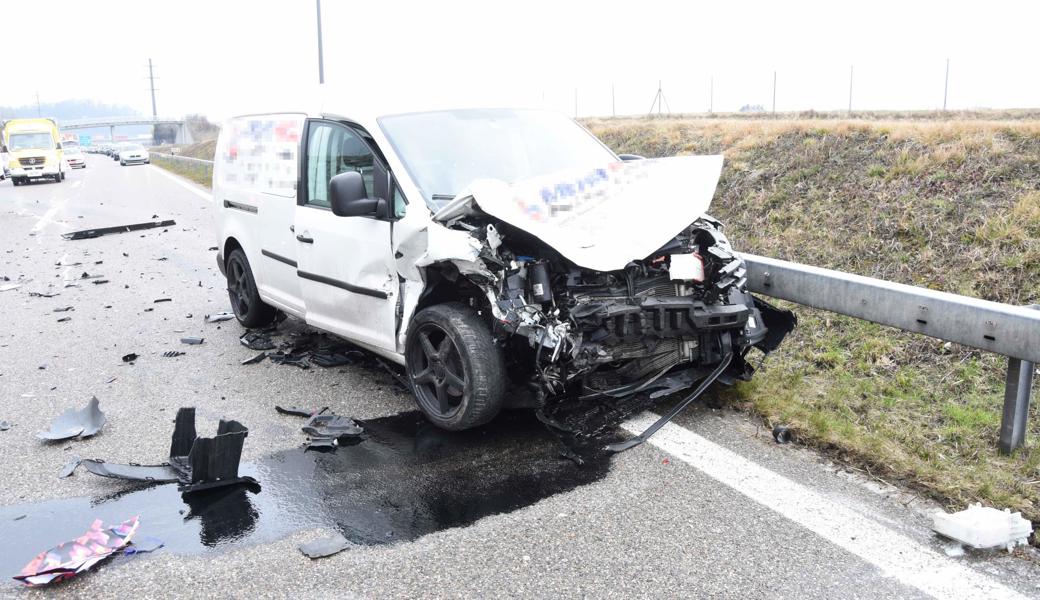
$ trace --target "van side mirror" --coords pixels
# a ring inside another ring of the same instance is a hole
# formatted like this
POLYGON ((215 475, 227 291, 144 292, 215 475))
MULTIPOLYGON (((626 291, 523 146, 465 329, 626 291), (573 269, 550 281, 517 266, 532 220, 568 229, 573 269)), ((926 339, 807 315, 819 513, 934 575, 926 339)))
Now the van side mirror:
POLYGON ((0 147, 0 152, 4 153, 8 153, 9 152, 7 146, 5 145, 1 146, 0 147))
POLYGON ((368 198, 362 175, 356 171, 348 171, 334 176, 330 181, 330 203, 333 214, 340 217, 361 216, 368 216, 381 217, 385 216, 387 203, 385 199, 368 198))

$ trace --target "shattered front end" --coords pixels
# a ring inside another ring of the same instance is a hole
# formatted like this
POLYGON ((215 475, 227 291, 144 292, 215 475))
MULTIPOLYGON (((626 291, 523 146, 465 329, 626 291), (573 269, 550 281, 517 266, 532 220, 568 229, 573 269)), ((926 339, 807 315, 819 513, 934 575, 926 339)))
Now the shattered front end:
MULTIPOLYGON (((526 378, 525 385, 546 415, 572 413, 575 406, 558 406, 576 400, 619 400, 638 395, 651 400, 695 386, 725 359, 729 366, 717 377, 723 381, 748 380, 755 369, 746 360, 752 347, 768 354, 794 326, 794 317, 747 293, 744 261, 733 252, 717 221, 703 217, 650 257, 628 263, 622 270, 603 272, 581 268, 552 252, 500 247, 501 285, 495 292, 494 305, 497 339, 507 346, 514 374, 526 378)), ((556 423, 566 429, 599 429, 592 423, 556 423)), ((604 427, 612 421, 602 408, 598 412, 604 427)))

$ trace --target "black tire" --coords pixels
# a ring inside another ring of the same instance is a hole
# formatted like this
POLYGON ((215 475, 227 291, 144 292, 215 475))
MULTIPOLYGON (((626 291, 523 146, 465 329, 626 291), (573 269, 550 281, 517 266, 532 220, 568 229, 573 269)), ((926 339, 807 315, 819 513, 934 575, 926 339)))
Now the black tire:
POLYGON ((21 181, 20 178, 12 178, 12 182, 14 186, 19 186, 21 185, 21 181))
POLYGON ((122 161, 120 161, 120 165, 125 167, 126 165, 127 167, 127 163, 122 161))
POLYGON ((241 249, 235 249, 229 254, 226 265, 229 299, 234 313, 238 321, 245 327, 250 328, 266 326, 274 320, 278 311, 273 307, 264 303, 259 296, 253 275, 247 258, 241 249))
POLYGON ((429 307, 421 311, 412 319, 406 339, 405 357, 408 376, 412 384, 417 404, 430 421, 441 428, 454 431, 469 429, 489 422, 499 413, 504 402, 507 376, 503 349, 495 344, 488 323, 478 315, 476 310, 461 303, 448 303, 429 307))
POLYGON ((64 181, 66 178, 66 172, 62 171, 61 170, 59 177, 60 175, 60 181, 64 181))

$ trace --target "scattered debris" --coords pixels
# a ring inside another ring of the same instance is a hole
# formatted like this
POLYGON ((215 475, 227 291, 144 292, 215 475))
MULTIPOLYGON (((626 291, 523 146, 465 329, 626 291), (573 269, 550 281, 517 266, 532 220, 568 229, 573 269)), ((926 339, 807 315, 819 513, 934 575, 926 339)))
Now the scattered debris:
POLYGON ((307 360, 307 353, 287 353, 282 351, 278 351, 268 354, 269 359, 273 362, 277 364, 297 366, 298 367, 305 370, 310 368, 310 365, 307 360))
POLYGON ((78 456, 74 456, 65 464, 58 476, 60 478, 66 478, 72 475, 81 462, 81 460, 78 456))
POLYGON ((56 292, 55 293, 35 292, 29 292, 28 296, 33 297, 52 298, 59 295, 61 294, 56 292))
POLYGON ((268 330, 249 330, 239 338, 241 344, 255 351, 273 350, 277 347, 271 339, 268 330))
POLYGON ((235 318, 235 315, 233 313, 224 311, 226 312, 217 313, 210 315, 205 315, 205 323, 213 323, 225 321, 230 320, 235 318))
POLYGON ((92 281, 93 284, 97 285, 109 283, 109 280, 105 279, 97 279, 92 281))
POLYGON ((356 357, 363 359, 365 356, 362 352, 355 350, 351 350, 344 352, 333 351, 329 352, 321 352, 317 351, 311 352, 309 359, 312 363, 325 368, 342 366, 354 364, 356 357))
POLYGON ((99 279, 105 277, 102 275, 98 274, 92 275, 87 272, 83 272, 80 277, 80 279, 99 279))
POLYGON ((123 362, 132 363, 138 359, 138 355, 135 353, 130 353, 121 357, 123 362))
POLYGON ((965 510, 950 514, 939 511, 933 514, 933 530, 939 534, 976 549, 1003 548, 1010 552, 1018 545, 1026 545, 1032 532, 1032 523, 1017 512, 1013 513, 1008 509, 1001 510, 976 503, 971 505, 965 510))
POLYGON ((302 544, 298 548, 302 553, 312 559, 322 558, 336 554, 346 549, 352 544, 339 533, 331 537, 321 538, 302 544))
POLYGON ((215 246, 208 248, 208 251, 215 251, 219 250, 219 248, 215 246))
POLYGON ((102 460, 83 460, 78 462, 90 472, 99 476, 136 481, 161 482, 179 482, 178 490, 186 494, 226 486, 243 484, 255 489, 259 488, 258 482, 250 476, 239 476, 238 471, 242 450, 248 429, 237 421, 220 419, 216 435, 211 438, 198 437, 195 431, 195 407, 183 407, 178 410, 171 442, 169 462, 156 465, 121 464, 107 463, 102 460))
POLYGON ((65 240, 78 240, 94 238, 105 235, 143 230, 147 229, 172 226, 176 224, 174 220, 167 220, 163 221, 156 221, 125 225, 76 231, 61 235, 65 240))
POLYGON ((16 284, 9 284, 1 286, 0 287, 0 292, 8 291, 13 290, 19 288, 22 284, 18 283, 16 284))
POLYGON ((788 444, 792 439, 792 435, 789 427, 782 425, 776 425, 772 431, 772 435, 775 441, 779 444, 788 444))
POLYGON ((154 303, 172 302, 171 301, 173 300, 170 298, 161 298, 154 300, 153 304, 154 303))
POLYGON ((59 322, 59 323, 71 321, 71 317, 65 316, 67 317, 62 317, 56 320, 59 322))
POLYGON ((30 586, 43 585, 72 578, 76 575, 90 569, 95 565, 130 543, 139 526, 139 518, 135 517, 115 526, 104 526, 100 519, 95 520, 88 531, 78 538, 42 552, 24 567, 14 578, 30 586))
POLYGON ((137 536, 130 545, 126 547, 124 554, 129 556, 135 554, 152 552, 164 546, 164 542, 158 538, 147 536, 137 536))
POLYGON ((267 352, 262 352, 252 357, 241 361, 241 365, 247 365, 256 364, 260 362, 267 357, 267 352))
POLYGON ((321 414, 328 410, 328 406, 318 410, 305 409, 294 406, 283 407, 276 404, 275 409, 279 413, 285 415, 298 416, 306 418, 309 418, 315 415, 321 414))
POLYGON ((61 307, 53 309, 53 312, 66 312, 73 311, 75 310, 73 306, 68 306, 64 307, 61 307))
POLYGON ((81 439, 92 436, 98 433, 106 422, 106 417, 99 407, 99 400, 93 396, 86 408, 79 410, 70 408, 56 418, 52 423, 49 431, 36 433, 38 438, 51 441, 75 438, 81 439))
POLYGON ((334 449, 338 446, 351 441, 357 442, 364 429, 351 419, 347 417, 330 413, 325 415, 324 411, 311 415, 306 424, 300 429, 309 436, 306 449, 310 450, 323 450, 334 449))
POLYGON ((10 429, 13 424, 11 422, 4 420, 0 420, 0 431, 5 431, 10 429))
POLYGON ((167 351, 162 353, 162 357, 170 358, 185 355, 186 353, 182 351, 176 351, 170 350, 172 351, 167 351))
POLYGON ((154 311, 154 308, 152 307, 148 307, 143 310, 143 312, 150 312, 154 311))
POLYGON ((204 338, 196 337, 185 337, 180 339, 181 343, 191 345, 199 345, 204 342, 204 338))

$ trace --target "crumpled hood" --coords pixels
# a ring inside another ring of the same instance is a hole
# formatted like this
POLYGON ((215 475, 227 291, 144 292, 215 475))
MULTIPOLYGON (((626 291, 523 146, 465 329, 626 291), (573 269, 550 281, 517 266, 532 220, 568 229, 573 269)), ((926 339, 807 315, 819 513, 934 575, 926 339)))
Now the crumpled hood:
POLYGON ((722 155, 677 157, 609 163, 599 168, 564 172, 539 177, 510 185, 498 180, 477 180, 433 216, 434 220, 444 222, 474 213, 474 203, 484 212, 533 235, 579 266, 600 271, 620 270, 632 260, 643 259, 664 245, 707 211, 716 188, 723 162, 722 155))

